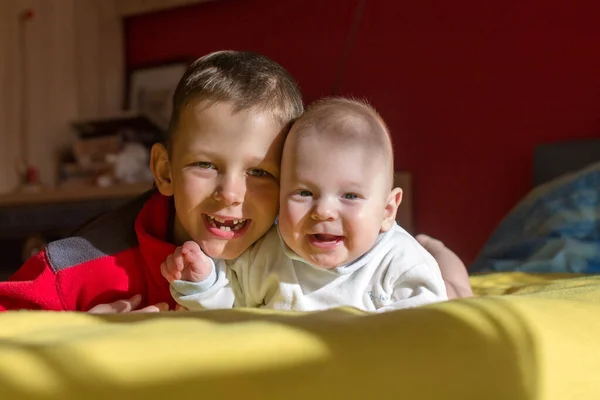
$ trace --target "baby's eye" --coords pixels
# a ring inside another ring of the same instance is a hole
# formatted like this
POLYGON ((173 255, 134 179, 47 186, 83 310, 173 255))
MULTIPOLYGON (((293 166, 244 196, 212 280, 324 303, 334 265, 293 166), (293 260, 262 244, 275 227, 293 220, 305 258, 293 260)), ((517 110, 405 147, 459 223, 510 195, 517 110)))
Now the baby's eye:
POLYGON ((270 174, 266 171, 261 169, 251 169, 249 170, 248 171, 248 175, 255 177, 265 177, 269 175, 270 174))
POLYGON ((213 164, 209 162, 195 162, 197 163, 193 163, 192 166, 202 169, 208 169, 215 168, 214 164, 213 164))
POLYGON ((345 199, 352 200, 358 199, 360 197, 357 194, 353 193, 347 193, 343 195, 344 200, 345 199))
POLYGON ((307 190, 300 190, 298 193, 299 196, 304 197, 308 197, 312 196, 312 192, 311 192, 307 190))

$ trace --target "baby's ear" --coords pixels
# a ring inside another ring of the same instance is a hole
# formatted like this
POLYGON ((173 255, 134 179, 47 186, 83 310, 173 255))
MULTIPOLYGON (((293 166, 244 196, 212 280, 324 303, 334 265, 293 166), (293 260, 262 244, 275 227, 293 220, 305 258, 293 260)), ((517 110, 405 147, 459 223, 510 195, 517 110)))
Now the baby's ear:
POLYGON ((168 152, 165 146, 161 144, 154 144, 151 151, 150 166, 156 185, 160 193, 166 196, 173 196, 173 191, 170 163, 169 162, 168 152))
POLYGON ((385 232, 391 229, 395 221, 398 208, 401 203, 403 193, 401 188, 395 188, 390 191, 384 211, 384 216, 381 227, 381 231, 385 232))

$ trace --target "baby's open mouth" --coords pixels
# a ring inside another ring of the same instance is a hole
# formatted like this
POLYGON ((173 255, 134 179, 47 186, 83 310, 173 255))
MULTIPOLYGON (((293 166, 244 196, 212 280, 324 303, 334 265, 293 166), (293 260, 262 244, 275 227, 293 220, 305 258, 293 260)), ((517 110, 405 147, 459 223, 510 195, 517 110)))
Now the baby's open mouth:
POLYGON ((225 220, 218 217, 214 217, 206 214, 207 220, 210 225, 214 227, 227 232, 234 231, 238 231, 244 228, 249 220, 245 219, 237 219, 225 220))
POLYGON ((326 234, 313 234, 315 235, 311 235, 319 242, 337 242, 342 240, 343 236, 334 235, 326 234))

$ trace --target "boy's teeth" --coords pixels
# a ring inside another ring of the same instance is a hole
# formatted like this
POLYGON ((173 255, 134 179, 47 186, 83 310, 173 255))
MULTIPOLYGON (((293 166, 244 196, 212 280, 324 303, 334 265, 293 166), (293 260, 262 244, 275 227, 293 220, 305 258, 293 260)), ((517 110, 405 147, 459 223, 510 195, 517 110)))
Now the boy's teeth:
POLYGON ((207 215, 209 222, 214 226, 220 229, 228 232, 233 230, 237 231, 241 228, 246 219, 232 220, 227 221, 222 219, 218 217, 207 215), (232 225, 234 226, 227 226, 232 225))
MULTIPOLYGON (((224 223, 228 222, 227 221, 222 219, 221 218, 208 215, 207 216, 208 218, 212 220, 216 221, 223 224, 224 223)), ((238 220, 231 220, 229 221, 235 225, 245 222, 245 219, 240 219, 238 220)))

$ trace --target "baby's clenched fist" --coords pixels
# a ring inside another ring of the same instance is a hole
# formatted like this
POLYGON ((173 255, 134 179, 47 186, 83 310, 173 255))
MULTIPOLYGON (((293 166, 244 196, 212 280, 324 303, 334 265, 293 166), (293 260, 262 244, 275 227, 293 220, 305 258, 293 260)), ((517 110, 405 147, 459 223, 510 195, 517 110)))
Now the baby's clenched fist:
POLYGON ((161 265, 161 274, 170 282, 177 280, 181 280, 193 282, 199 282, 207 278, 211 273, 213 268, 213 264, 209 257, 205 255, 197 243, 193 241, 187 241, 181 246, 177 247, 174 253, 168 256, 166 260, 161 265))

